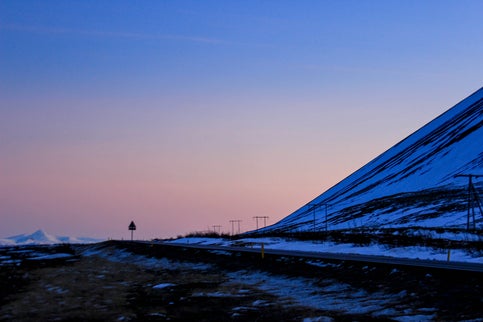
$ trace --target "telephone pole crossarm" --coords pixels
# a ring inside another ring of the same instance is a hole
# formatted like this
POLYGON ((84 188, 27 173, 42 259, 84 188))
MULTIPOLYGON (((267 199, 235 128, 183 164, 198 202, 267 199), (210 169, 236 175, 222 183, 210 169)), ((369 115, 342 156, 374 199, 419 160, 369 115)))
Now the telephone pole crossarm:
POLYGON ((237 223, 238 225, 237 234, 240 234, 240 222, 243 220, 229 220, 230 224, 231 222, 232 228, 232 235, 236 234, 233 232, 235 231, 234 228, 234 224, 237 223))
POLYGON ((268 216, 255 216, 252 218, 256 219, 256 230, 258 231, 259 228, 258 223, 258 219, 263 219, 264 221, 264 228, 266 225, 266 220, 270 217, 268 216))

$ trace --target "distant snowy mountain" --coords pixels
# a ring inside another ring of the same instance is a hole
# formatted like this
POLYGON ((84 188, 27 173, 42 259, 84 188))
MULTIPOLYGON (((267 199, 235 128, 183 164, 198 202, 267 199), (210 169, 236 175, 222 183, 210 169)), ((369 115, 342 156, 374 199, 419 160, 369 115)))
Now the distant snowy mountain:
MULTIPOLYGON (((475 219, 467 217, 467 191, 469 181, 467 177, 454 177, 463 174, 476 174, 483 175, 483 88, 477 91, 396 145, 379 156, 345 179, 277 223, 261 230, 265 232, 286 232, 313 231, 371 227, 387 228, 392 227, 449 227, 464 228, 469 224, 480 228, 483 224, 483 217, 477 207, 475 219)), ((482 191, 483 179, 475 177, 473 181, 477 192, 482 191)))
POLYGON ((24 234, 8 237, 0 240, 0 245, 6 245, 10 246, 19 245, 33 245, 50 244, 73 243, 93 243, 102 241, 98 239, 81 237, 81 238, 62 236, 57 236, 51 235, 47 233, 42 230, 38 230, 31 234, 24 234))

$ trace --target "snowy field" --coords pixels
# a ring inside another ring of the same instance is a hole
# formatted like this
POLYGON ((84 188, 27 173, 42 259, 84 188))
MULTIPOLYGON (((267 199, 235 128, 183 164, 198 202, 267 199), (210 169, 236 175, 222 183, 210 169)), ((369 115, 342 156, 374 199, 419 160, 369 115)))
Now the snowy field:
MULTIPOLYGON (((483 251, 468 251, 464 249, 439 249, 415 246, 411 247, 396 247, 390 248, 384 245, 376 244, 365 246, 359 246, 351 244, 344 244, 329 242, 320 242, 306 241, 288 240, 280 238, 250 238, 234 240, 230 240, 218 238, 187 237, 165 242, 174 243, 180 243, 206 245, 233 246, 248 245, 247 247, 260 248, 263 243, 265 249, 295 250, 313 252, 342 253, 351 254, 374 255, 402 258, 422 259, 447 261, 449 256, 450 261, 479 263, 483 264, 483 251)), ((450 240, 460 240, 461 236, 447 234, 444 237, 450 240)), ((466 234, 465 238, 472 240, 478 240, 478 235, 470 234, 466 234)))
MULTIPOLYGON (((206 245, 233 246, 241 246, 255 248, 260 248, 262 244, 267 249, 274 249, 293 250, 313 252, 339 253, 369 255, 387 256, 400 258, 421 259, 447 261, 468 262, 483 264, 483 250, 479 249, 447 249, 415 246, 407 247, 390 247, 386 245, 374 243, 373 244, 361 246, 348 243, 342 243, 318 241, 307 241, 291 240, 280 238, 246 238, 233 240, 220 238, 196 237, 186 237, 172 240, 164 240, 164 242, 171 243, 180 243, 206 245)), ((54 236, 43 231, 39 230, 31 234, 26 234, 0 239, 0 246, 39 245, 72 244, 86 244, 102 242, 102 240, 90 238, 84 238, 64 237, 54 236)), ((450 241, 457 241, 477 242, 483 239, 481 234, 465 232, 453 233, 448 232, 440 233, 432 232, 432 235, 427 231, 422 232, 414 231, 413 234, 420 234, 429 238, 450 241)))

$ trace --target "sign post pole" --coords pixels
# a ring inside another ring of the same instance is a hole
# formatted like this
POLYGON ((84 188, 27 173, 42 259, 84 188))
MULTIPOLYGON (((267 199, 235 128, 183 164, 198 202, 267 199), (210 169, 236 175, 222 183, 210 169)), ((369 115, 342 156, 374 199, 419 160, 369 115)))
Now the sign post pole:
POLYGON ((133 241, 133 233, 135 229, 136 231, 136 224, 135 226, 134 221, 131 221, 130 226, 129 224, 129 229, 131 232, 131 241, 133 241))

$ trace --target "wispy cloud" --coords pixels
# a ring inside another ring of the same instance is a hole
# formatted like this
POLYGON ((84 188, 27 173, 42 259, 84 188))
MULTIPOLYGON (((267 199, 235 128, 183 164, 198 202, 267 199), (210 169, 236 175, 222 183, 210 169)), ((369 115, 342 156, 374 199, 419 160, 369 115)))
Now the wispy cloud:
POLYGON ((141 40, 170 40, 192 42, 210 44, 232 44, 223 40, 209 37, 192 36, 165 34, 152 34, 129 32, 96 31, 88 30, 80 30, 64 28, 55 28, 39 26, 27 26, 8 24, 6 25, 0 25, 0 30, 6 30, 24 32, 46 34, 56 34, 77 35, 98 37, 121 38, 127 38, 141 40))
MULTIPOLYGON (((238 14, 223 12, 222 14, 218 14, 210 12, 205 12, 189 10, 179 10, 178 13, 185 15, 207 18, 211 20, 216 20, 222 18, 222 21, 231 21, 235 20, 240 22, 249 23, 253 23, 269 25, 280 27, 280 26, 284 26, 285 29, 290 27, 286 27, 290 21, 279 17, 270 16, 254 15, 238 14)), ((219 24, 224 24, 224 22, 219 22, 219 24)))
POLYGON ((419 71, 409 70, 411 71, 400 69, 382 68, 360 67, 349 66, 333 65, 302 64, 297 66, 299 68, 310 71, 319 72, 335 72, 339 73, 370 74, 391 74, 396 76, 407 75, 429 76, 432 77, 440 77, 444 74, 434 72, 434 73, 419 71))

